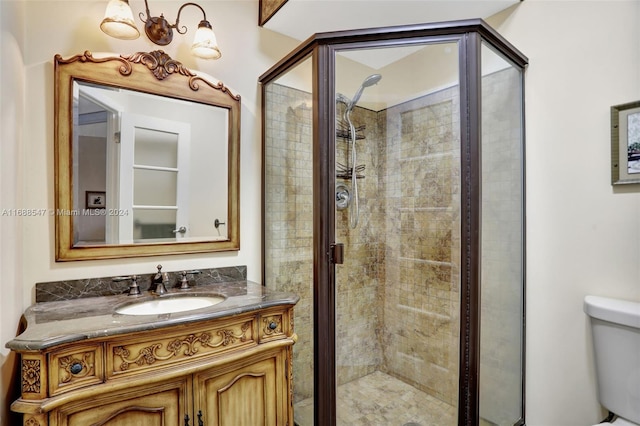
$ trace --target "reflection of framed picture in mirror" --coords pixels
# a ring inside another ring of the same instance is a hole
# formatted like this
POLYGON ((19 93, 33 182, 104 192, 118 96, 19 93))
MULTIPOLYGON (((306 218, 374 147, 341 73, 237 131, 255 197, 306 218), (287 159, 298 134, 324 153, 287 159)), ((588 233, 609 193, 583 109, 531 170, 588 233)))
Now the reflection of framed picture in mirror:
POLYGON ((106 193, 98 191, 86 191, 86 209, 102 209, 106 207, 106 193))
POLYGON ((624 104, 611 106, 611 173, 612 185, 627 184, 635 184, 640 183, 640 101, 636 101, 624 104))

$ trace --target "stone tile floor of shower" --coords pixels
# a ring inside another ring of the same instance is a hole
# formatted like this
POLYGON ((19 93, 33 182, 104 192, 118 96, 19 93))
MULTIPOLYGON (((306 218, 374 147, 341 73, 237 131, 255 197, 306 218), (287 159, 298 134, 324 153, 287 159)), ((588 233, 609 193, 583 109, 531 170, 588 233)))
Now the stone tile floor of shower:
MULTIPOLYGON (((339 386, 337 390, 337 425, 354 426, 403 426, 409 424, 413 426, 447 426, 456 424, 456 408, 401 381, 382 372, 375 372, 364 377, 339 386)), ((313 399, 309 398, 298 402, 294 407, 294 413, 296 425, 301 426, 313 426, 313 399)))

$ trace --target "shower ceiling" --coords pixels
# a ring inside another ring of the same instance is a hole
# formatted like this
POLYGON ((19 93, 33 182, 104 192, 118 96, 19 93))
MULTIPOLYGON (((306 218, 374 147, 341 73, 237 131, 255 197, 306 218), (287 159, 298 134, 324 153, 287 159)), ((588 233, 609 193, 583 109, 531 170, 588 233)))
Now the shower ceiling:
MULTIPOLYGON (((518 3, 522 0, 288 0, 275 15, 264 24, 266 28, 301 41, 305 40, 313 34, 322 32, 435 22, 479 18, 487 18, 518 3)), ((374 54, 366 55, 360 54, 353 59, 374 69, 378 69, 402 58, 385 55, 386 63, 374 54)), ((413 53, 407 49, 406 54, 413 53)))
MULTIPOLYGON (((378 111, 420 96, 457 84, 458 78, 457 48, 455 43, 448 42, 443 44, 424 44, 420 45, 339 51, 336 56, 337 64, 341 70, 340 77, 336 82, 336 92, 349 95, 356 90, 367 76, 373 74, 385 75, 384 81, 373 86, 363 93, 357 105, 374 111, 378 111), (422 67, 419 75, 413 72, 418 67, 422 67), (423 66, 423 64, 439 64, 436 66, 423 66)), ((283 77, 277 83, 308 93, 312 91, 311 71, 312 61, 305 61, 283 77)))
MULTIPOLYGON (((370 28, 408 24, 417 24, 489 17, 507 9, 515 9, 522 0, 288 0, 263 27, 303 41, 313 34, 340 30, 370 28)), ((377 111, 453 85, 458 83, 458 64, 450 58, 457 55, 457 47, 449 43, 438 45, 406 45, 367 49, 339 50, 336 55, 343 69, 335 91, 345 94, 353 93, 367 75, 380 74, 385 75, 385 81, 373 87, 363 94, 358 106, 377 111), (423 71, 417 75, 411 71, 418 68, 423 71), (421 64, 438 64, 438 66, 425 67, 421 64)), ((277 82, 283 85, 311 93, 311 60, 297 66, 295 71, 288 73, 277 82)), ((504 61, 492 67, 493 71, 511 66, 504 61)))

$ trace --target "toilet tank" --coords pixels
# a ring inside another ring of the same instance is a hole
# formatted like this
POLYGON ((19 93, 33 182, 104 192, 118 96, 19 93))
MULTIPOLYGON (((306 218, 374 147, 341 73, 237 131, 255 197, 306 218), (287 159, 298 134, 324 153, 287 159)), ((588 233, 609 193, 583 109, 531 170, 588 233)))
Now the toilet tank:
POLYGON ((594 296, 586 296, 584 302, 584 310, 591 320, 599 401, 605 408, 621 417, 636 423, 640 423, 640 303, 630 301, 594 296))

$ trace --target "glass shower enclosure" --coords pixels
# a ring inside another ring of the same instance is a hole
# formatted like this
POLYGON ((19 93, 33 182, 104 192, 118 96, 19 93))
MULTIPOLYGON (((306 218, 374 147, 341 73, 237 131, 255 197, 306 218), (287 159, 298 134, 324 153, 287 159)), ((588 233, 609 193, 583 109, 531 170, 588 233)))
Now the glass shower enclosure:
POLYGON ((452 22, 315 34, 261 76, 263 112, 263 285, 300 294, 294 317, 296 340, 292 368, 295 423, 299 426, 352 425, 524 425, 524 72, 528 59, 480 19, 452 22))

